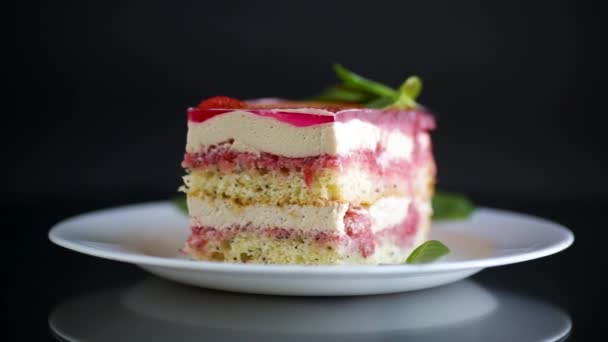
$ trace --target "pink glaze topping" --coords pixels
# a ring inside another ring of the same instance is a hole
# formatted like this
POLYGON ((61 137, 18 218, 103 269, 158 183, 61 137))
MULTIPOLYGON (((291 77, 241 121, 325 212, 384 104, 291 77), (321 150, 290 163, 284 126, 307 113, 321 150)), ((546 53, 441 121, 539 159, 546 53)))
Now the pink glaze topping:
MULTIPOLYGON (((297 127, 306 127, 321 124, 334 122, 336 118, 332 115, 317 115, 305 113, 296 113, 278 110, 258 109, 241 109, 243 110, 256 115, 264 117, 270 117, 282 122, 288 123, 297 127)), ((210 109, 188 108, 188 121, 200 123, 219 115, 235 111, 235 109, 210 109)))
POLYGON ((341 110, 333 112, 326 109, 327 115, 312 113, 292 112, 285 109, 257 109, 253 108, 233 109, 207 108, 188 108, 188 121, 196 123, 200 123, 210 119, 216 116, 240 110, 263 117, 269 117, 281 122, 287 123, 297 127, 305 127, 336 122, 347 122, 354 119, 372 123, 381 127, 392 128, 397 128, 403 131, 412 133, 422 130, 431 130, 435 128, 435 122, 433 117, 429 113, 422 110, 405 110, 359 109, 358 108, 341 110))

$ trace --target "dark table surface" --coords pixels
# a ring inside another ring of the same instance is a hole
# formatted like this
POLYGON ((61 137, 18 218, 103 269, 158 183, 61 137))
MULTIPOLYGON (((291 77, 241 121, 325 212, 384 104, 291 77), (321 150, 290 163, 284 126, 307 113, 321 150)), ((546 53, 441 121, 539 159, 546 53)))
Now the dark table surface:
MULTIPOLYGON (((118 205, 156 199, 150 196, 126 196, 119 199, 76 200, 58 199, 35 204, 10 204, 2 207, 9 252, 7 260, 9 266, 8 287, 3 293, 3 307, 8 318, 8 327, 24 340, 53 340, 57 338, 49 326, 49 320, 53 321, 52 313, 61 312, 63 318, 75 324, 85 324, 82 328, 92 341, 96 335, 102 340, 186 340, 188 333, 203 340, 211 333, 226 339, 259 336, 254 334, 236 335, 225 334, 220 326, 195 329, 184 322, 183 329, 174 322, 169 325, 158 318, 145 320, 141 319, 118 325, 110 319, 109 304, 96 307, 114 293, 114 299, 138 285, 178 286, 158 280, 132 265, 100 259, 70 251, 54 245, 47 239, 47 233, 52 225, 64 218, 87 211, 118 205), (87 309, 87 299, 98 298, 87 309), (153 339, 142 332, 153 333, 153 339), (68 318, 71 313, 75 316, 73 321, 68 318), (178 330, 182 335, 171 335, 178 330), (66 304, 72 311, 65 311, 66 304)), ((458 286, 479 288, 500 298, 504 295, 526 299, 521 303, 544 303, 573 324, 567 340, 585 341, 598 332, 598 324, 601 313, 602 289, 600 255, 604 226, 601 222, 603 205, 597 201, 572 199, 514 200, 483 198, 479 196, 474 200, 483 205, 515 210, 547 218, 563 224, 574 231, 577 240, 569 249, 552 256, 523 263, 487 269, 458 286)), ((258 302, 271 307, 278 301, 296 306, 304 302, 265 296, 258 301, 253 297, 206 290, 197 290, 203 298, 220 298, 231 301, 258 302)), ((490 327, 499 336, 515 336, 520 324, 517 319, 529 320, 524 316, 505 318, 505 324, 490 327)), ((362 340, 402 340, 404 335, 379 333, 377 328, 373 334, 358 336, 362 340)), ((446 334, 419 335, 413 340, 445 340, 446 334)), ((466 340, 475 340, 483 335, 475 333, 480 325, 470 324, 466 340)), ((385 298, 378 296, 368 301, 379 303, 403 300, 403 296, 385 298)), ((341 340, 339 335, 322 335, 316 340, 341 340)), ((318 298, 312 300, 321 305, 328 305, 335 309, 333 301, 320 302, 318 298)), ((531 317, 530 323, 533 328, 538 317, 531 317)), ((277 339, 296 338, 278 334, 277 339)), ((271 332, 265 332, 264 339, 274 336, 271 332)), ((358 340, 351 335, 345 335, 351 340, 358 340)), ((287 326, 292 323, 287 317, 287 326)), ((215 319, 211 324, 220 324, 215 319)))

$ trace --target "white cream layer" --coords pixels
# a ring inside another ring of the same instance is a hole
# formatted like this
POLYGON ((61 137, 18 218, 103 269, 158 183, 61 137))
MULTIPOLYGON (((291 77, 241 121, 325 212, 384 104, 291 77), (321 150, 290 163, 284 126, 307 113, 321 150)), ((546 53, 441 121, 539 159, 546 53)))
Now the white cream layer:
MULTIPOLYGON (((304 231, 322 231, 336 233, 345 233, 344 218, 349 204, 335 204, 323 207, 294 205, 278 206, 260 204, 245 206, 234 206, 231 202, 221 199, 216 199, 189 197, 188 203, 192 226, 200 226, 213 227, 217 229, 223 229, 235 226, 250 226, 257 229, 277 228, 296 229, 304 231)), ((409 197, 386 197, 378 201, 369 208, 372 224, 372 230, 376 232, 389 228, 401 222, 406 218, 410 201, 409 197)))
POLYGON ((260 229, 277 228, 299 229, 305 231, 327 231, 331 232, 344 231, 343 217, 348 208, 348 204, 336 204, 332 206, 320 207, 310 206, 288 205, 282 207, 262 204, 243 206, 235 206, 229 201, 221 199, 204 199, 196 197, 188 197, 189 212, 192 219, 191 225, 212 227, 222 229, 234 226, 249 226, 260 229))
POLYGON ((407 197, 384 197, 375 202, 374 204, 369 207, 369 214, 372 222, 372 231, 375 233, 394 226, 402 222, 406 219, 408 213, 408 209, 411 199, 407 197))
MULTIPOLYGON (((413 149, 413 138, 396 130, 388 132, 372 124, 356 119, 345 122, 336 122, 303 127, 294 126, 269 117, 263 117, 240 109, 235 111, 219 115, 199 123, 189 121, 186 151, 192 153, 199 152, 202 146, 207 146, 234 139, 233 149, 246 152, 264 152, 292 158, 315 156, 326 154, 332 155, 345 154, 357 150, 375 150, 379 144, 385 147, 387 157, 410 159, 413 149)), ((314 114, 333 115, 329 112, 321 113, 317 110, 307 109, 306 111, 290 110, 290 112, 297 112, 314 114)))

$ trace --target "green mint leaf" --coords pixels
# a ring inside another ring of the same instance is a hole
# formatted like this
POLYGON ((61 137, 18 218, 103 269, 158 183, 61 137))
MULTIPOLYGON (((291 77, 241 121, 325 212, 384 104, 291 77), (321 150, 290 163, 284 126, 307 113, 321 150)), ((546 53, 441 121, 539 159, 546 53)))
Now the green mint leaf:
POLYGON ((384 108, 388 106, 389 106, 395 102, 395 96, 388 96, 386 97, 380 97, 368 102, 367 102, 366 106, 369 108, 384 108))
POLYGON ((385 107, 386 108, 391 108, 404 109, 415 108, 418 104, 408 96, 407 96, 402 93, 401 95, 397 97, 397 99, 385 107))
POLYGON ((188 215, 187 200, 185 194, 181 194, 176 196, 171 199, 172 204, 178 209, 185 214, 188 215))
POLYGON ((420 78, 416 76, 408 77, 397 90, 378 82, 366 78, 346 68, 339 64, 335 64, 334 67, 337 77, 342 81, 342 84, 328 88, 322 93, 310 100, 328 102, 357 103, 366 104, 368 108, 384 108, 407 109, 414 108, 420 105, 415 101, 422 89, 422 82, 420 78))
POLYGON ((418 97, 421 92, 422 88, 422 80, 417 76, 411 76, 406 79, 406 81, 400 86, 400 91, 404 93, 412 99, 414 100, 418 97))
POLYGON ((380 97, 389 96, 393 96, 397 93, 395 90, 387 86, 369 79, 363 77, 347 69, 339 64, 335 64, 334 69, 338 77, 343 81, 345 86, 375 95, 380 97))
POLYGON ((324 102, 337 102, 360 103, 364 103, 371 100, 375 97, 369 93, 354 89, 349 88, 343 85, 338 85, 336 86, 330 87, 312 99, 313 100, 324 102))
POLYGON ((392 108, 405 109, 414 108, 418 106, 415 100, 420 93, 422 88, 422 82, 420 78, 416 76, 411 76, 405 80, 398 90, 398 94, 394 101, 386 106, 386 108, 392 108))
POLYGON ((445 255, 449 254, 450 250, 449 248, 439 241, 435 240, 428 240, 413 250, 406 260, 406 263, 411 264, 416 264, 429 263, 434 261, 445 255))
POLYGON ((432 199, 433 215, 433 220, 460 219, 466 219, 471 215, 475 208, 474 204, 465 196, 461 194, 446 192, 436 191, 432 199))

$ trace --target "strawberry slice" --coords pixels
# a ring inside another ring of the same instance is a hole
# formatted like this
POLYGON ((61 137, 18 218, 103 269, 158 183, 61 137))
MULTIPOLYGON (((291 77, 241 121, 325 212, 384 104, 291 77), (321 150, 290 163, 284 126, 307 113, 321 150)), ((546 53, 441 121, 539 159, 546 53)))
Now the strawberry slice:
POLYGON ((214 108, 219 109, 238 108, 242 108, 246 107, 245 103, 235 98, 224 96, 216 96, 204 100, 198 105, 197 109, 207 109, 214 108))

